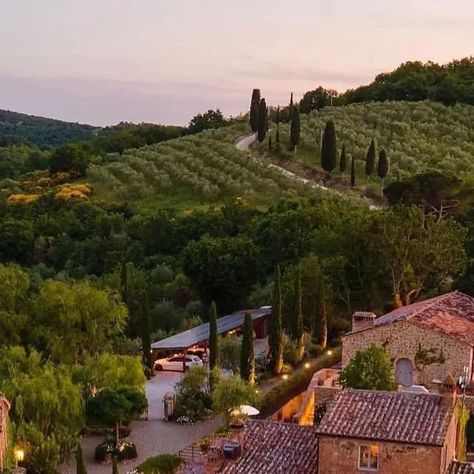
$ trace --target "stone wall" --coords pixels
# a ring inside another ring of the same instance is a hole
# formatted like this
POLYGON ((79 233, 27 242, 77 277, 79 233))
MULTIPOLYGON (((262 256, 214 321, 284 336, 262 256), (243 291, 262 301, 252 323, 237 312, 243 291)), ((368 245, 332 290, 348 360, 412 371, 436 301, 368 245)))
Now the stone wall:
POLYGON ((395 323, 377 327, 359 332, 347 334, 342 339, 342 366, 345 367, 358 351, 366 349, 373 344, 386 347, 394 363, 401 358, 409 358, 415 367, 414 374, 414 383, 429 386, 434 379, 444 380, 448 375, 458 376, 463 374, 464 365, 469 367, 469 377, 472 373, 472 351, 471 347, 441 333, 421 327, 405 321, 395 323), (415 356, 421 344, 421 349, 435 349, 439 352, 441 350, 445 360, 444 364, 436 363, 428 365, 422 370, 417 370, 415 363, 415 356))
POLYGON ((367 440, 351 439, 324 436, 319 439, 318 474, 359 474, 364 471, 358 469, 359 453, 359 446, 375 444, 379 446, 379 467, 377 472, 385 474, 443 474, 444 470, 441 465, 442 447, 421 446, 397 443, 375 442, 367 440))

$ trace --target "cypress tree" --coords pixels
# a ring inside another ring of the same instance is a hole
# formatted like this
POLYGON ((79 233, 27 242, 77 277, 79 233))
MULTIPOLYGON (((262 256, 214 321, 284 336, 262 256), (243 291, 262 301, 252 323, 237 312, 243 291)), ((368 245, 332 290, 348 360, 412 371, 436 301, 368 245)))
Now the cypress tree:
POLYGON ((373 138, 369 147, 366 154, 366 161, 365 170, 366 176, 370 178, 370 176, 374 173, 376 160, 376 150, 375 141, 373 138))
POLYGON ((321 160, 322 168, 330 175, 335 168, 337 163, 337 154, 336 133, 335 126, 333 122, 330 120, 326 123, 322 139, 321 152, 321 160))
POLYGON ((76 462, 76 473, 79 474, 87 474, 87 472, 84 459, 82 446, 81 442, 78 442, 77 449, 75 454, 76 462))
POLYGON ((384 181, 387 176, 389 172, 389 160, 386 153, 384 149, 382 148, 379 153, 379 156, 377 166, 377 174, 381 180, 381 195, 383 195, 383 193, 384 181))
POLYGON ((277 109, 276 120, 276 140, 277 149, 279 148, 280 140, 280 109, 279 105, 277 109))
POLYGON ((143 364, 146 369, 147 375, 151 374, 153 369, 151 349, 150 324, 149 312, 148 295, 145 289, 142 290, 140 309, 141 309, 141 332, 142 352, 143 364))
POLYGON ((290 144, 296 155, 298 145, 300 141, 300 117, 299 110, 297 106, 293 106, 293 109, 290 130, 290 144))
POLYGON ((259 124, 258 115, 260 103, 260 89, 253 89, 250 107, 250 125, 251 129, 255 134, 258 130, 258 122, 259 124))
POLYGON ((268 129, 268 111, 264 97, 260 101, 258 112, 258 125, 257 138, 260 144, 265 139, 266 133, 268 129))
POLYGON ((114 456, 112 458, 112 474, 119 474, 118 463, 117 458, 118 457, 114 456))
POLYGON ((356 175, 355 164, 355 160, 353 156, 351 159, 351 187, 354 187, 356 184, 356 175))
POLYGON ((269 323, 269 345, 271 361, 271 368, 274 375, 278 375, 281 371, 283 366, 282 326, 282 305, 281 282, 281 278, 280 267, 277 265, 275 273, 275 278, 273 294, 272 314, 269 323))
POLYGON ((294 331, 294 339, 297 345, 297 356, 299 361, 303 358, 304 352, 303 334, 304 330, 303 320, 302 303, 301 280, 301 275, 299 267, 297 273, 295 280, 294 299, 294 305, 293 309, 294 313, 293 317, 294 331))
POLYGON ((290 121, 292 119, 293 109, 293 93, 292 91, 290 96, 289 113, 289 117, 290 121))
POLYGON ((219 365, 219 352, 218 341, 217 318, 217 313, 216 306, 215 302, 212 302, 210 307, 209 314, 209 352, 210 350, 209 359, 209 366, 211 370, 219 365))
POLYGON ((243 335, 241 353, 240 374, 242 379, 248 381, 253 384, 255 380, 255 358, 254 349, 253 326, 251 315, 247 312, 245 315, 243 330, 243 335))
POLYGON ((346 169, 347 165, 347 161, 345 149, 345 144, 342 145, 342 146, 340 158, 340 166, 339 166, 341 174, 342 173, 344 173, 346 169))

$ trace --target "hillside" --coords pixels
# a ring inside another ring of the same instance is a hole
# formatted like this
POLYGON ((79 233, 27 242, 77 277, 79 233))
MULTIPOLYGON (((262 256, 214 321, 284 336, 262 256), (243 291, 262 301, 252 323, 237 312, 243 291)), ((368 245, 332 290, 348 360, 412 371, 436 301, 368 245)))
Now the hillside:
POLYGON ((86 140, 92 137, 97 128, 90 125, 81 124, 40 117, 14 112, 4 110, 0 110, 0 146, 22 143, 28 143, 36 145, 40 147, 55 146, 71 141, 75 141, 86 140))
MULTIPOLYGON (((89 170, 88 181, 94 186, 93 199, 97 201, 121 201, 134 202, 146 208, 173 206, 185 208, 219 203, 240 196, 255 204, 268 204, 277 196, 316 193, 314 189, 283 176, 275 169, 268 167, 267 145, 250 153, 236 150, 233 144, 238 137, 248 132, 245 123, 237 125, 127 151, 122 155, 108 155, 101 163, 89 170)), ((462 105, 447 107, 437 102, 395 102, 356 104, 323 109, 301 117, 301 141, 296 158, 315 170, 320 169, 320 146, 321 132, 328 119, 335 121, 339 148, 345 143, 347 153, 356 157, 357 182, 362 185, 367 183, 364 174, 366 150, 372 138, 376 139, 377 145, 386 149, 390 158, 392 179, 416 174, 428 170, 438 170, 464 176, 474 174, 474 106, 462 105)), ((294 154, 287 150, 289 124, 280 124, 281 152, 273 156, 294 161, 294 154)), ((348 169, 342 177, 337 169, 333 176, 340 182, 349 181, 348 169)), ((275 144, 275 124, 269 134, 275 144)), ((373 178, 372 186, 376 187, 377 178, 373 178)))
MULTIPOLYGON (((320 169, 320 145, 322 131, 327 120, 333 120, 336 127, 338 150, 345 143, 347 153, 355 157, 357 166, 358 182, 364 182, 365 154, 372 138, 376 140, 378 146, 386 149, 391 162, 391 176, 401 178, 429 170, 436 170, 453 173, 461 177, 474 174, 474 106, 459 104, 449 107, 433 102, 405 102, 377 102, 325 108, 306 115, 301 114, 301 140, 296 159, 320 169)), ((281 148, 281 157, 294 159, 294 154, 287 149, 289 124, 280 124, 281 148)), ((275 130, 270 133, 275 144, 275 130)), ((341 175, 337 169, 334 176, 341 175)), ((349 170, 345 174, 348 180, 349 170)))
POLYGON ((248 153, 236 150, 234 140, 248 132, 245 123, 235 125, 215 130, 209 130, 196 135, 187 136, 165 142, 136 149, 126 150, 122 156, 117 154, 104 157, 102 163, 94 166, 89 170, 87 180, 92 184, 94 191, 92 196, 95 201, 122 201, 138 203, 140 207, 152 208, 170 206, 184 208, 217 204, 241 197, 248 202, 258 205, 270 203, 279 196, 293 196, 315 192, 310 188, 285 177, 271 167, 262 159, 251 157, 248 153))
POLYGON ((432 62, 424 63, 417 61, 406 62, 391 72, 379 74, 371 84, 362 86, 355 89, 347 91, 338 98, 343 103, 348 103, 372 101, 401 100, 417 101, 430 99, 448 105, 463 103, 474 105, 474 57, 468 57, 442 65, 432 62))

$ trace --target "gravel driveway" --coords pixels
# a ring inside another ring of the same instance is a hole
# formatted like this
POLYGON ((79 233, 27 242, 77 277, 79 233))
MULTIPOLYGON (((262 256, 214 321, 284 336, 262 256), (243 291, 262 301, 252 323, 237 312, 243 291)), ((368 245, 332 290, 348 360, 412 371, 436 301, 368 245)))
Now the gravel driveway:
MULTIPOLYGON (((176 372, 161 372, 146 383, 146 392, 149 404, 148 421, 136 421, 132 423, 132 433, 128 439, 136 444, 139 455, 137 459, 126 463, 122 462, 119 466, 119 473, 125 474, 150 456, 166 453, 176 452, 186 447, 201 438, 212 433, 221 423, 220 419, 216 418, 202 422, 192 426, 163 421, 163 397, 166 392, 173 390, 175 384, 180 380, 182 373, 176 372)), ((112 466, 94 463, 94 449, 104 438, 99 436, 91 436, 83 440, 83 446, 88 474, 110 474, 112 466)), ((75 461, 60 467, 61 474, 76 474, 75 461)))

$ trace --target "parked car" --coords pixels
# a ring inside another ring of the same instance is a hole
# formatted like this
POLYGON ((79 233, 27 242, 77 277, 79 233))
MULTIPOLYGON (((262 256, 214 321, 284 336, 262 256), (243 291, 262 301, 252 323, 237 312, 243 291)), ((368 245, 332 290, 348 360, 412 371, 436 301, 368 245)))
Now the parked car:
POLYGON ((158 371, 166 370, 183 371, 183 362, 185 357, 185 370, 193 366, 202 366, 203 364, 202 360, 198 356, 194 355, 185 355, 179 354, 169 357, 156 360, 154 364, 154 368, 158 371))
POLYGON ((202 348, 196 348, 194 349, 189 349, 187 352, 188 355, 194 355, 199 357, 204 363, 208 358, 208 353, 206 349, 202 348))

